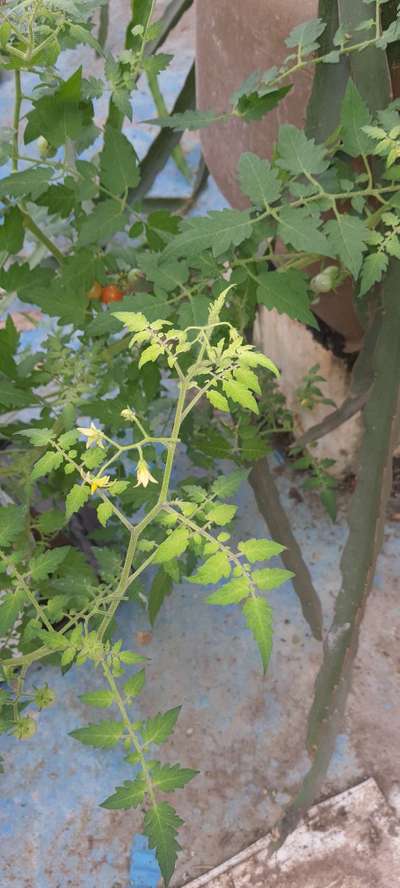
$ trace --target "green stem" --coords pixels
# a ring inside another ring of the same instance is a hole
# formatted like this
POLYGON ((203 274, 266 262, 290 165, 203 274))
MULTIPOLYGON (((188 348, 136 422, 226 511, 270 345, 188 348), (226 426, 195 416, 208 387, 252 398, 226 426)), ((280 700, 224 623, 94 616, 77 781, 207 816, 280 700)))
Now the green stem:
POLYGON ((187 391, 187 386, 184 382, 180 382, 179 387, 179 395, 176 410, 174 422, 170 438, 174 439, 168 446, 166 464, 159 499, 159 504, 161 504, 166 500, 168 492, 173 464, 181 425, 184 413, 184 407, 187 391))
MULTIPOLYGON (((168 115, 168 110, 166 106, 164 98, 161 92, 156 74, 148 72, 147 77, 150 90, 157 112, 160 117, 168 115)), ((173 149, 171 153, 177 168, 188 181, 191 177, 191 171, 185 158, 182 148, 178 145, 173 149)))
POLYGON ((20 115, 22 99, 21 78, 21 72, 17 68, 15 71, 15 99, 14 106, 13 129, 12 163, 13 171, 17 171, 18 167, 19 137, 19 131, 20 115))
POLYGON ((146 783, 148 793, 154 807, 156 804, 156 798, 150 772, 142 747, 132 726, 131 721, 122 697, 119 691, 117 684, 107 663, 102 663, 103 672, 113 694, 115 703, 119 711, 128 734, 134 748, 138 756, 146 783))
POLYGON ((116 596, 107 614, 103 619, 98 632, 99 638, 102 639, 110 624, 121 601, 124 596, 129 584, 129 578, 133 560, 136 550, 138 539, 138 528, 134 528, 131 532, 130 538, 121 575, 116 592, 116 596))
POLYGON ((62 265, 64 261, 64 255, 36 224, 28 212, 20 206, 19 208, 22 214, 23 218, 24 227, 33 234, 36 239, 45 246, 50 254, 52 254, 59 264, 62 265))

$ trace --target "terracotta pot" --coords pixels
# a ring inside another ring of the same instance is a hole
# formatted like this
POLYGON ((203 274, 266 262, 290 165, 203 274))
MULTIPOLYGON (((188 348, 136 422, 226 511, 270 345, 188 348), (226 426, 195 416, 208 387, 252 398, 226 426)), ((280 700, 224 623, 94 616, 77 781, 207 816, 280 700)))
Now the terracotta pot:
MULTIPOLYGON (((197 42, 197 99, 199 109, 227 110, 232 92, 256 69, 265 70, 281 62, 289 52, 284 41, 294 26, 318 15, 318 0, 245 0, 197 0, 196 8, 197 42)), ((288 121, 302 128, 311 90, 313 74, 311 68, 297 74, 293 88, 284 101, 260 121, 248 124, 239 120, 232 120, 222 126, 216 125, 200 132, 206 162, 221 191, 233 206, 240 208, 249 205, 238 186, 237 169, 240 156, 244 151, 252 151, 260 156, 271 157, 280 125, 288 121)), ((285 317, 261 308, 255 330, 255 339, 265 352, 273 358, 282 369, 282 388, 289 404, 295 412, 295 424, 299 433, 322 418, 332 408, 321 406, 311 413, 304 411, 296 412, 296 389, 301 379, 313 364, 319 363, 327 382, 324 392, 338 404, 346 397, 350 377, 344 363, 316 341, 309 331, 285 317)), ((325 295, 313 308, 317 316, 343 337, 345 350, 355 352, 359 347, 363 332, 353 308, 352 284, 349 279, 336 294, 325 295)), ((354 418, 334 435, 319 441, 316 452, 320 456, 336 458, 336 473, 340 475, 353 469, 360 431, 359 418, 354 418)))
MULTIPOLYGON (((283 60, 289 52, 283 41, 295 25, 317 15, 318 0, 256 0, 197 0, 196 13, 197 102, 200 109, 227 110, 232 92, 256 69, 265 70, 283 60)), ((248 200, 240 192, 237 180, 238 161, 243 152, 250 151, 265 157, 271 156, 280 123, 289 121, 300 127, 304 125, 304 115, 312 84, 312 72, 308 69, 298 74, 294 88, 280 104, 260 121, 249 124, 234 119, 226 125, 210 127, 201 133, 205 159, 220 189, 234 207, 245 207, 248 200)))
MULTIPOLYGON (((213 0, 197 0, 196 16, 197 100, 200 109, 226 110, 231 95, 251 72, 257 69, 265 70, 273 65, 281 63, 289 51, 284 42, 291 29, 298 24, 318 15, 318 0, 275 0, 213 0)), ((201 139, 206 162, 221 191, 234 207, 248 206, 248 200, 240 191, 237 178, 237 169, 240 156, 244 151, 252 151, 260 156, 271 157, 280 125, 288 121, 299 127, 304 126, 306 109, 311 90, 313 75, 312 69, 306 69, 297 75, 291 92, 277 107, 260 121, 248 124, 239 120, 233 120, 222 126, 213 126, 201 132, 201 139)), ((344 350, 351 352, 358 350, 363 332, 353 307, 352 298, 352 283, 347 281, 333 299, 331 294, 322 297, 314 308, 316 315, 344 337, 344 350)))

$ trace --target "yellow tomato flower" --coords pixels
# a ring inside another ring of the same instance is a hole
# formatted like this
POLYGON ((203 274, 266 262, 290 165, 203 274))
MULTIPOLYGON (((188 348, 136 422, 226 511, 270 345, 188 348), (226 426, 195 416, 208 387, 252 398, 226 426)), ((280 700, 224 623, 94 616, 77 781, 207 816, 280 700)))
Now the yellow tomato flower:
POLYGON ((97 489, 106 488, 109 486, 110 480, 110 475, 105 475, 100 477, 93 479, 91 483, 91 493, 94 494, 97 489))
POLYGON ((102 431, 95 426, 93 422, 91 422, 90 427, 77 427, 77 431, 87 439, 86 444, 86 449, 93 445, 105 448, 104 447, 103 440, 103 435, 102 431))
POLYGON ((134 486, 140 486, 147 487, 150 482, 154 483, 158 483, 156 479, 152 475, 149 469, 148 465, 144 459, 140 459, 137 466, 137 484, 134 486))

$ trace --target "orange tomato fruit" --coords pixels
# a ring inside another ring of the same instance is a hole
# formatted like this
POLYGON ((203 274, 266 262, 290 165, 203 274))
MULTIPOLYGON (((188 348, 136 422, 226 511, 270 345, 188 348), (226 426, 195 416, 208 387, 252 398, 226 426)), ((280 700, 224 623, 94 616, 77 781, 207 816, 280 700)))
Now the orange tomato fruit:
POLYGON ((87 294, 87 298, 90 300, 100 300, 102 295, 102 288, 99 282, 95 281, 94 282, 87 294))
POLYGON ((114 302, 121 301, 124 295, 120 289, 115 285, 108 285, 102 288, 101 297, 102 303, 106 304, 114 302))

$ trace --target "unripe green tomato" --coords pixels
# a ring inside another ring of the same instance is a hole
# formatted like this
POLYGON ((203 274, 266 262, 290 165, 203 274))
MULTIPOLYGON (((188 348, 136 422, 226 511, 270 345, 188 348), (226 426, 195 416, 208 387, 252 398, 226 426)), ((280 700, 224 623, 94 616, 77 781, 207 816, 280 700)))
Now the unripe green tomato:
POLYGON ((129 271, 127 275, 127 279, 130 284, 134 284, 139 277, 140 273, 139 269, 134 268, 129 271))
POLYGON ((323 269, 323 271, 313 277, 311 281, 311 289, 316 293, 329 293, 334 289, 337 283, 339 271, 337 266, 331 265, 323 269))
POLYGON ((37 140, 37 144, 40 158, 44 160, 48 157, 52 157, 56 154, 56 150, 50 145, 47 139, 43 136, 39 136, 37 140))

